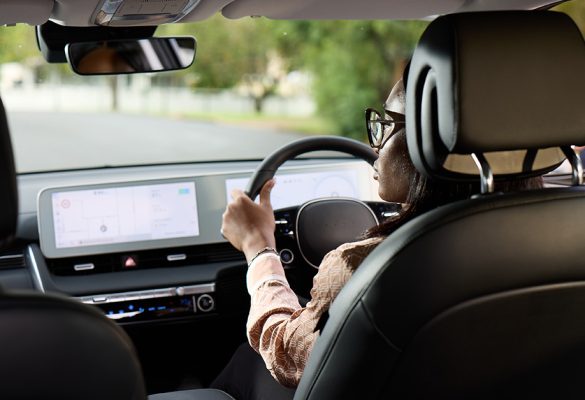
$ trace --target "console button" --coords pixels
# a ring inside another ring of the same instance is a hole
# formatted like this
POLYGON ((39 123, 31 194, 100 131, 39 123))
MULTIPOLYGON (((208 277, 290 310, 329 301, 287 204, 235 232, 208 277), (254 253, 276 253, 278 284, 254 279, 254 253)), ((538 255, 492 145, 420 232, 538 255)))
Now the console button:
POLYGON ((108 301, 108 297, 104 296, 95 296, 97 297, 93 297, 92 299, 94 303, 104 303, 108 301))
POLYGON ((138 265, 138 257, 134 255, 129 255, 131 256, 126 256, 122 257, 121 261, 123 269, 129 269, 136 268, 138 265))
POLYGON ((182 261, 186 260, 187 257, 186 254, 173 254, 167 256, 167 260, 170 262, 177 261, 182 261))
POLYGON ((199 296, 197 300, 197 307, 203 312, 208 312, 214 309, 214 301, 213 297, 207 294, 202 294, 204 295, 199 296))
POLYGON ((290 264, 294 259, 294 253, 289 249, 282 249, 279 254, 281 259, 281 262, 286 265, 290 264))
POLYGON ((82 271, 93 270, 95 267, 96 266, 92 263, 86 263, 82 264, 78 264, 74 265, 74 270, 77 271, 82 271))

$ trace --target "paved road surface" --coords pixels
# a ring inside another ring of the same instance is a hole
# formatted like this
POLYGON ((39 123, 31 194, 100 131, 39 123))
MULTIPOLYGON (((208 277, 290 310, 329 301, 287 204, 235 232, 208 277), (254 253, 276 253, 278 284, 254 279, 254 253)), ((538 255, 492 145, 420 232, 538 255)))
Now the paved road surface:
POLYGON ((110 165, 125 165, 227 159, 261 159, 272 150, 301 136, 297 134, 211 123, 133 115, 35 112, 31 113, 15 112, 8 115, 16 157, 17 170, 21 172, 45 170, 53 170, 110 165))

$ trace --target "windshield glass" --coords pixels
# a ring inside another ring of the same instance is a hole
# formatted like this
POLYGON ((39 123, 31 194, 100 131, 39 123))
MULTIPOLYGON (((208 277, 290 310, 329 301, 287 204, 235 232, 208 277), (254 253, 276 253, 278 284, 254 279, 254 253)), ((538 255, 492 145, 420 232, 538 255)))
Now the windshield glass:
POLYGON ((184 71, 114 76, 76 76, 66 64, 48 64, 37 49, 32 27, 22 25, 0 28, 4 51, 0 52, 0 84, 3 101, 7 110, 18 172, 77 169, 96 167, 224 160, 261 159, 274 149, 297 138, 318 134, 344 135, 366 141, 363 112, 366 107, 380 107, 393 83, 397 79, 426 23, 418 21, 403 22, 389 21, 271 21, 260 17, 232 21, 217 15, 205 22, 160 26, 156 36, 193 35, 198 41, 196 61, 184 71))
MULTIPOLYGON (((37 49, 33 26, 0 27, 0 90, 8 114, 18 173, 26 172, 134 165, 230 160, 261 159, 279 146, 306 135, 324 134, 348 136, 367 142, 363 112, 367 107, 380 108, 394 82, 399 79, 417 41, 427 24, 423 21, 273 21, 262 18, 229 20, 219 15, 203 22, 160 26, 156 36, 188 35, 197 37, 197 55, 193 65, 184 71, 114 76, 77 76, 64 64, 48 64, 37 49)), ((563 9, 579 22, 585 8, 580 3, 563 5, 563 9)))

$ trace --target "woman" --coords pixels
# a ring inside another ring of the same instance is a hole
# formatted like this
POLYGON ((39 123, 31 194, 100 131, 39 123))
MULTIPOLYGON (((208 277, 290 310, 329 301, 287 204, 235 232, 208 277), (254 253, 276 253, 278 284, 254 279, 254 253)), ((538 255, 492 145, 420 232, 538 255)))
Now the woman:
MULTIPOLYGON (((320 333, 321 319, 340 290, 363 260, 379 243, 400 226, 416 216, 437 206, 468 197, 479 190, 473 185, 430 181, 417 172, 408 155, 404 125, 405 90, 401 80, 392 90, 384 106, 385 117, 372 110, 365 112, 370 143, 379 156, 374 165, 374 178, 379 182, 379 195, 383 200, 406 204, 398 218, 387 221, 367 232, 365 240, 342 245, 325 256, 314 279, 310 302, 302 308, 287 282, 283 267, 275 251, 274 218, 269 195, 274 185, 274 180, 267 182, 260 193, 260 204, 255 204, 240 190, 232 192, 233 202, 229 204, 223 216, 222 232, 234 246, 244 252, 249 263, 247 284, 251 297, 251 308, 247 324, 248 339, 251 347, 261 355, 263 361, 248 347, 241 347, 213 386, 224 390, 238 398, 262 398, 269 399, 292 398, 294 389, 298 384, 314 343, 320 333), (265 366, 280 385, 264 371, 265 366)), ((518 181, 498 190, 517 190, 542 187, 541 177, 518 181)))

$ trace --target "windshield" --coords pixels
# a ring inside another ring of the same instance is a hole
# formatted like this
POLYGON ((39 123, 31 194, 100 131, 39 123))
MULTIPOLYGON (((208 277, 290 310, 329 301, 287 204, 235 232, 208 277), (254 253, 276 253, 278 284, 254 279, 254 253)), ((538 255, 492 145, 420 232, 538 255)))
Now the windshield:
MULTIPOLYGON (((228 20, 220 15, 203 22, 162 26, 157 29, 156 36, 189 35, 197 37, 197 55, 193 65, 184 71, 129 75, 81 77, 72 73, 66 64, 47 64, 37 49, 33 26, 0 27, 2 46, 0 53, 0 89, 8 115, 18 173, 98 167, 231 160, 261 159, 277 147, 303 136, 321 134, 349 136, 367 143, 363 112, 368 107, 380 108, 394 82, 399 79, 417 40, 428 23, 421 21, 273 21, 262 18, 228 20)), ((562 6, 578 21, 584 6, 574 4, 562 6)))
POLYGON ((37 49, 32 26, 0 27, 6 50, 0 54, 0 84, 3 102, 7 108, 18 173, 111 166, 230 160, 261 159, 279 146, 306 135, 324 134, 343 135, 366 141, 363 110, 368 107, 380 107, 394 80, 398 79, 416 41, 426 26, 426 22, 344 21, 272 21, 260 18, 232 20, 217 16, 203 22, 160 26, 156 36, 185 35, 196 36, 198 43, 196 61, 188 69, 176 72, 110 76, 76 76, 66 64, 48 64, 37 49))

